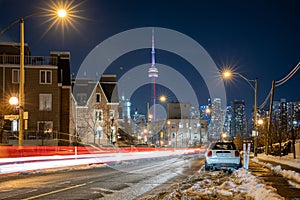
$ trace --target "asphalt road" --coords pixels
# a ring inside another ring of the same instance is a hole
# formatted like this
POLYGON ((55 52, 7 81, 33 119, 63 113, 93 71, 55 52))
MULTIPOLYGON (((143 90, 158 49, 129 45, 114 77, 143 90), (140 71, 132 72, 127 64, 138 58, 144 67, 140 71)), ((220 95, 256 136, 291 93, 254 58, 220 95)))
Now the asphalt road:
POLYGON ((69 170, 49 172, 50 171, 32 174, 23 174, 4 176, 0 176, 0 199, 115 199, 122 199, 122 200, 138 198, 146 194, 153 192, 158 188, 160 189, 167 188, 176 181, 182 181, 189 175, 195 173, 203 163, 203 159, 199 159, 198 155, 194 156, 188 156, 172 157, 156 159, 141 160, 118 163, 113 163, 108 166, 98 166, 85 169, 69 170))

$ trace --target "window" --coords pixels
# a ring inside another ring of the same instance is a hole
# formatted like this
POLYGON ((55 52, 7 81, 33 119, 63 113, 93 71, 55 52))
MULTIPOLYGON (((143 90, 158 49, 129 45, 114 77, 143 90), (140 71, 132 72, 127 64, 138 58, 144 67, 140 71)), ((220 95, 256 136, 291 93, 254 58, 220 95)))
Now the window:
POLYGON ((96 103, 102 102, 101 101, 101 95, 102 94, 98 93, 96 95, 96 103))
POLYGON ((102 132, 103 130, 101 126, 97 126, 95 130, 95 138, 98 139, 102 139, 102 132))
POLYGON ((20 74, 19 71, 20 73, 19 69, 12 69, 12 83, 19 83, 20 74))
POLYGON ((53 131, 53 121, 38 121, 37 124, 37 129, 39 132, 50 133, 53 131))
POLYGON ((42 111, 51 111, 52 109, 52 94, 40 94, 39 97, 39 110, 42 111))
POLYGON ((109 115, 110 119, 114 119, 115 111, 114 110, 110 110, 109 115))
POLYGON ((183 125, 180 121, 179 124, 179 128, 183 128, 183 125))
POLYGON ((18 131, 18 120, 13 120, 12 123, 12 131, 18 131))
POLYGON ((52 71, 48 70, 40 70, 40 84, 51 84, 52 82, 52 71))
POLYGON ((78 93, 77 95, 77 99, 79 104, 85 104, 86 103, 87 95, 86 93, 78 93))
POLYGON ((98 122, 102 121, 103 117, 103 111, 101 110, 95 110, 94 113, 95 117, 95 121, 98 122))

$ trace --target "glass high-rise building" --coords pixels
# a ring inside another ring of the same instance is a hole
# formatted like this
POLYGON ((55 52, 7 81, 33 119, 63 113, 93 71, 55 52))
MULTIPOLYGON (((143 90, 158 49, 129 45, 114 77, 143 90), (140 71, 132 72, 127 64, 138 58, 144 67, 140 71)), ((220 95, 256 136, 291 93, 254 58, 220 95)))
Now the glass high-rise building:
POLYGON ((231 115, 232 115, 230 127, 230 136, 232 137, 236 137, 237 134, 239 134, 243 137, 244 136, 246 136, 246 122, 245 105, 245 101, 243 100, 233 100, 235 101, 231 102, 231 115))
POLYGON ((224 110, 222 110, 221 105, 221 99, 219 98, 213 98, 211 102, 211 115, 209 127, 209 140, 220 140, 223 129, 224 123, 224 110))

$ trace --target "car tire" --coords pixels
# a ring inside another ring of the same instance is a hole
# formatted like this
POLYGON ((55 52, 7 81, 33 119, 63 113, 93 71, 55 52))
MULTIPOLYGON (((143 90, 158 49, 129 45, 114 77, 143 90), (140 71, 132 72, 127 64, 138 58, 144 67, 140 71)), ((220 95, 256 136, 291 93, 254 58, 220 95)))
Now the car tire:
POLYGON ((205 170, 208 171, 210 170, 210 168, 205 161, 205 170))

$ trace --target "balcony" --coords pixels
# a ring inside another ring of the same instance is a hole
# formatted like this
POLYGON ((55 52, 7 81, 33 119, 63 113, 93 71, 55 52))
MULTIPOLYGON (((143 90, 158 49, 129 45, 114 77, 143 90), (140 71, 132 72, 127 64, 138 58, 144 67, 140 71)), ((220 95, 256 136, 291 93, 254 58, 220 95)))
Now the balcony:
MULTIPOLYGON (((25 65, 37 66, 38 65, 47 65, 56 66, 58 62, 58 58, 57 57, 45 56, 26 56, 25 55, 24 60, 25 65)), ((14 65, 19 65, 20 63, 20 55, 0 55, 0 65, 5 65, 9 64, 14 65)))

